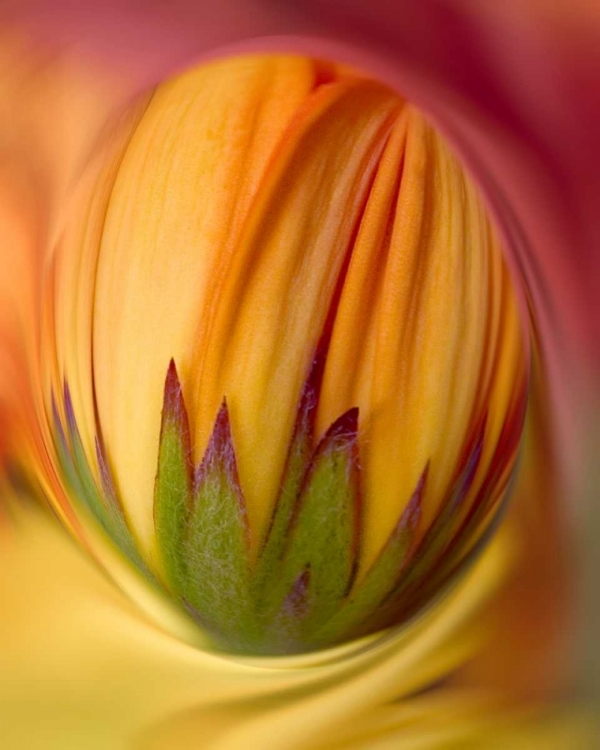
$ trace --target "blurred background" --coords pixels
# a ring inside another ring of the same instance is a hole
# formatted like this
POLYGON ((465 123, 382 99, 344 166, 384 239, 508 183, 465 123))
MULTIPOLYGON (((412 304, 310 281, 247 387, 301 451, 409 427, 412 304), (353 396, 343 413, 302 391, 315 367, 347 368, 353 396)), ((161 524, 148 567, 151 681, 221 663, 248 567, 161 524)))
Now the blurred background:
MULTIPOLYGON (((232 0, 223 3, 149 2, 0 1, 0 457, 8 474, 19 451, 36 439, 30 426, 36 410, 35 377, 30 374, 44 335, 38 329, 43 270, 69 204, 69 198, 95 148, 103 141, 106 126, 142 91, 193 62, 239 51, 294 51, 345 61, 384 79, 422 107, 458 151, 482 189, 509 244, 511 263, 528 287, 545 383, 538 408, 546 412, 547 445, 523 491, 547 509, 534 504, 510 512, 516 518, 523 512, 532 568, 521 572, 521 592, 498 602, 498 650, 472 667, 478 675, 500 675, 505 654, 511 653, 516 663, 508 670, 531 699, 580 720, 586 731, 562 747, 594 747, 600 710, 600 594, 600 521, 598 457, 600 453, 599 309, 600 267, 600 151, 597 140, 600 129, 600 6, 592 0, 524 0, 507 4, 452 0, 312 0, 283 3, 272 0, 232 0), (548 494, 540 493, 538 483, 548 483, 548 494), (535 646, 547 642, 551 653, 535 646)), ((5 526, 11 527, 12 509, 4 505, 5 526)), ((458 681, 470 679, 468 667, 458 681)))

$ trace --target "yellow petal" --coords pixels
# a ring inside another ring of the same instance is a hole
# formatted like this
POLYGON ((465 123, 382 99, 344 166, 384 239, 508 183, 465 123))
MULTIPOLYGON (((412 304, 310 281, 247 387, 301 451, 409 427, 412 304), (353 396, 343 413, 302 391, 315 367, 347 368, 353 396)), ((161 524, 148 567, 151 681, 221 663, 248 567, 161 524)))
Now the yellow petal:
POLYGON ((2 437, 13 461, 27 464, 24 470, 35 474, 35 461, 44 466, 37 479, 46 487, 54 475, 46 413, 49 372, 55 375, 55 332, 40 306, 42 280, 62 207, 108 114, 123 100, 128 88, 127 76, 121 74, 118 80, 78 56, 76 52, 55 47, 51 41, 32 37, 21 27, 0 24, 0 257, 0 414, 2 437), (42 375, 39 367, 40 359, 44 362, 42 375))
POLYGON ((277 143, 300 103, 313 86, 316 75, 315 66, 301 58, 248 58, 216 63, 197 69, 157 89, 121 163, 106 213, 97 273, 93 338, 94 373, 100 422, 127 516, 144 550, 149 551, 152 539, 152 499, 164 381, 170 359, 174 356, 183 381, 190 391, 194 385, 193 365, 204 342, 195 337, 202 316, 207 314, 211 291, 233 247, 272 152, 273 143, 277 143))
POLYGON ((134 740, 147 747, 167 736, 169 741, 157 746, 197 747, 199 734, 229 748, 269 745, 270 738, 282 737, 282 747, 303 747, 308 742, 330 744, 347 722, 347 715, 359 712, 367 723, 370 711, 434 682, 479 646, 480 634, 474 619, 501 581, 509 553, 508 539, 497 543, 465 581, 439 609, 394 638, 377 641, 367 650, 353 647, 306 657, 239 661, 208 654, 178 640, 148 621, 74 545, 49 517, 30 505, 15 508, 16 528, 0 527, 0 594, 6 614, 0 621, 0 717, 3 739, 8 746, 47 749, 129 747, 134 740))
POLYGON ((522 388, 524 350, 515 299, 499 248, 475 190, 442 140, 412 107, 405 108, 385 149, 364 214, 336 315, 319 404, 318 424, 321 431, 346 409, 358 405, 365 500, 363 567, 371 563, 397 522, 428 462, 429 474, 423 505, 422 528, 427 528, 447 492, 467 441, 486 409, 488 414, 482 459, 471 495, 477 489, 485 473, 510 401, 522 388))
POLYGON ((47 355, 41 358, 46 368, 44 378, 51 390, 45 394, 48 404, 54 394, 61 411, 64 382, 68 383, 75 417, 89 463, 97 471, 95 440, 97 433, 96 426, 93 363, 93 320, 96 301, 95 287, 99 256, 99 249, 112 190, 126 149, 134 131, 147 106, 147 99, 143 98, 112 123, 102 147, 80 181, 65 213, 69 216, 69 221, 58 242, 46 278, 47 291, 45 312, 49 328, 42 345, 47 349, 47 355))
POLYGON ((287 131, 252 206, 230 266, 214 290, 214 313, 201 323, 194 408, 197 458, 202 454, 223 396, 228 400, 241 484, 244 492, 255 545, 260 542, 279 488, 302 387, 314 358, 374 170, 400 101, 388 89, 369 81, 354 80, 321 87, 307 101, 287 131))

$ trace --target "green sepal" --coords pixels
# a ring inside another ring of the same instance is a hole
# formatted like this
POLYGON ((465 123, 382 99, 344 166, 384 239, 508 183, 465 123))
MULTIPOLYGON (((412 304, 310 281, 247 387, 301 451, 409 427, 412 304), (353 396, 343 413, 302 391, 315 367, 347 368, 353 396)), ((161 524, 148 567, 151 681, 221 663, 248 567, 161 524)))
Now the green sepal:
MULTIPOLYGON (((504 423, 481 485, 466 515, 458 528, 453 531, 452 536, 439 559, 424 580, 419 589, 420 600, 424 601, 449 583, 461 570, 465 561, 474 556, 488 537, 490 528, 477 539, 477 530, 484 527, 485 519, 491 508, 500 498, 510 496, 517 474, 517 464, 513 465, 507 474, 507 468, 517 451, 525 412, 526 399, 524 394, 508 415, 504 423)), ((482 443, 486 420, 484 415, 478 443, 482 443)))
POLYGON ((307 620, 314 611, 315 601, 314 591, 311 586, 311 569, 308 565, 303 571, 298 574, 277 610, 271 612, 268 621, 264 618, 264 610, 262 622, 259 618, 260 627, 253 644, 255 651, 259 653, 292 653, 310 649, 310 627, 307 632, 307 620))
POLYGON ((191 511, 186 525, 182 550, 186 568, 186 576, 181 592, 187 606, 217 639, 223 641, 229 648, 243 649, 254 627, 254 620, 249 588, 249 534, 245 502, 240 488, 227 406, 225 401, 219 411, 207 449, 195 476, 191 511))
POLYGON ((271 521, 264 545, 260 551, 252 578, 252 592, 258 607, 262 605, 264 594, 270 590, 279 576, 281 562, 287 543, 287 534, 313 451, 313 428, 317 397, 313 375, 307 379, 301 396, 297 417, 281 481, 281 488, 275 504, 271 521))
POLYGON ((187 518, 191 504, 193 475, 189 421, 175 364, 171 359, 165 382, 164 395, 159 444, 157 473, 155 480, 153 512, 157 547, 161 564, 169 584, 179 594, 184 590, 188 576, 183 543, 187 518))
POLYGON ((475 431, 465 451, 463 459, 440 510, 432 524, 421 540, 402 576, 392 591, 390 596, 367 623, 368 630, 372 631, 386 627, 409 616, 420 609, 428 599, 423 595, 430 575, 438 571, 445 551, 452 538, 456 518, 472 485, 481 457, 486 422, 485 417, 475 431))
POLYGON ((527 402, 527 392, 524 390, 509 412, 504 422, 484 478, 475 498, 460 526, 455 532, 452 539, 445 552, 445 558, 455 560, 464 554, 465 548, 470 545, 479 528, 485 523, 485 518, 498 500, 509 493, 506 489, 513 485, 518 471, 518 462, 514 462, 509 471, 506 470, 514 460, 517 453, 524 422, 527 402))
POLYGON ((355 570, 358 541, 359 511, 359 475, 357 441, 358 409, 351 409, 334 422, 316 449, 286 535, 287 546, 272 588, 264 594, 261 611, 266 626, 265 645, 271 653, 307 650, 311 646, 311 637, 317 628, 334 614, 350 588, 355 570))
POLYGON ((115 492, 106 493, 105 488, 109 472, 107 463, 97 437, 95 444, 102 488, 98 487, 88 461, 77 424, 69 388, 65 381, 63 392, 66 420, 66 432, 62 425, 54 398, 52 404, 55 430, 59 438, 56 444, 59 461, 65 477, 75 497, 84 504, 123 553, 147 575, 148 571, 138 551, 115 492))
POLYGON ((473 439, 466 452, 464 460, 457 470, 457 474, 443 503, 441 509, 429 530, 425 535, 408 569, 400 587, 397 592, 403 591, 407 586, 415 581, 422 582, 426 574, 439 564, 440 559, 452 537, 457 514, 463 506, 465 498, 472 486, 475 475, 480 462, 485 431, 485 418, 474 435, 473 439))
POLYGON ((109 519, 109 533, 117 545, 142 572, 148 577, 152 577, 145 562, 140 553, 126 520, 114 486, 108 463, 99 439, 96 437, 95 443, 102 490, 100 497, 109 519))
POLYGON ((421 519, 421 503, 427 479, 428 469, 427 464, 411 497, 397 524, 377 558, 362 579, 356 583, 349 595, 333 616, 314 636, 315 645, 326 645, 353 637, 361 633, 361 626, 368 621, 377 609, 395 589, 409 560, 414 547, 414 538, 421 519))

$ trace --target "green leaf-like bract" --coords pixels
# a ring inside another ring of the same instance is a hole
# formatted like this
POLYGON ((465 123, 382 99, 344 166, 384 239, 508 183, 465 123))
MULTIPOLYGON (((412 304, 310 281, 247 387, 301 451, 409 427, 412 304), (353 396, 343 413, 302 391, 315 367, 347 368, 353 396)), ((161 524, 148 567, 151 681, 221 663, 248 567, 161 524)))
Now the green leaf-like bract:
POLYGON ((351 409, 334 422, 317 446, 313 446, 318 373, 315 367, 304 388, 271 523, 256 560, 252 564, 246 510, 237 472, 234 445, 226 403, 220 409, 201 464, 194 473, 187 413, 175 365, 171 361, 166 378, 155 489, 154 514, 158 550, 169 587, 191 615, 224 647, 240 652, 276 654, 302 652, 346 640, 361 632, 375 611, 386 602, 400 579, 414 546, 413 541, 420 518, 420 505, 426 478, 425 471, 396 528, 375 563, 359 583, 354 582, 360 541, 360 471, 358 451, 358 409, 351 409))
POLYGON ((175 366, 171 361, 166 380, 154 500, 154 515, 157 544, 169 586, 190 613, 222 644, 243 651, 252 630, 253 614, 250 600, 248 556, 248 532, 245 507, 238 480, 227 407, 225 403, 221 407, 204 457, 194 476, 188 418, 175 366))
POLYGON ((313 426, 317 397, 313 373, 309 376, 302 393, 295 425, 281 482, 280 492, 274 507, 273 514, 264 545, 260 551, 252 579, 253 597, 257 604, 257 608, 261 611, 264 600, 273 584, 273 576, 277 577, 278 569, 286 547, 289 528, 303 482, 309 466, 313 450, 313 426))
POLYGON ((145 564, 140 555, 116 495, 105 456, 98 437, 95 444, 97 459, 101 477, 101 488, 96 482, 89 464, 77 425, 68 385, 64 383, 63 400, 66 418, 66 429, 62 424, 54 398, 53 400, 53 417, 56 436, 56 448, 60 466, 75 499, 84 504, 124 554, 146 575, 150 575, 145 564))
POLYGON ((318 446, 305 477, 285 538, 285 549, 280 563, 272 568, 260 601, 260 610, 267 636, 266 641, 271 652, 299 651, 312 646, 312 636, 337 610, 349 590, 354 571, 357 550, 359 483, 357 437, 358 409, 351 409, 333 424, 318 446))
POLYGON ((421 507, 430 468, 427 464, 393 531, 372 566, 358 576, 361 520, 361 477, 358 447, 358 409, 352 408, 338 418, 315 446, 314 419, 318 398, 320 372, 317 360, 303 390, 279 490, 265 538, 252 545, 244 497, 238 476, 234 443, 226 401, 220 407, 202 462, 194 468, 188 415, 174 361, 170 362, 165 383, 153 508, 158 557, 150 575, 127 524, 99 435, 95 440, 100 482, 96 482, 85 454, 67 386, 64 393, 65 428, 54 405, 57 454, 68 483, 127 556, 148 576, 161 583, 222 648, 243 653, 295 653, 321 648, 362 636, 402 621, 419 609, 459 570, 468 549, 464 534, 478 529, 510 476, 509 458, 516 451, 521 417, 517 407, 505 426, 494 453, 491 469, 482 479, 468 509, 463 501, 472 488, 480 461, 486 422, 484 413, 465 440, 461 460, 436 516, 428 528, 421 528, 421 507), (251 548, 258 549, 254 560, 251 548))
POLYGON ((427 477, 428 467, 426 467, 410 500, 399 521, 379 555, 362 580, 356 584, 350 594, 332 617, 315 635, 316 642, 323 646, 341 640, 350 632, 359 633, 362 627, 372 616, 398 585, 412 550, 412 544, 421 518, 421 502, 427 477))
POLYGON ((160 436, 158 462, 154 492, 154 520, 158 551, 170 585, 175 592, 182 592, 188 579, 188 574, 183 542, 191 504, 193 473, 188 416, 174 362, 171 361, 166 378, 160 436))
POLYGON ((249 589, 249 544, 246 512, 238 478, 227 407, 224 402, 219 411, 211 438, 202 462, 196 474, 192 505, 183 542, 183 553, 187 567, 187 580, 182 591, 185 601, 219 640, 224 640, 228 645, 243 648, 252 627, 252 616, 249 589))

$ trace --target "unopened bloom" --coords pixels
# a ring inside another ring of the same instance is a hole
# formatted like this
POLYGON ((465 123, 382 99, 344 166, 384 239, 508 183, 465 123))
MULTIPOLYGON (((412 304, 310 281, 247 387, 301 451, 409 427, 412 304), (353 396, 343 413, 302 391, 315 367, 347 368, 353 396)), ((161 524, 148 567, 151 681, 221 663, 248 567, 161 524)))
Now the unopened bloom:
POLYGON ((421 608, 458 573, 491 528, 513 474, 526 401, 527 357, 515 291, 483 205, 456 158, 419 112, 387 87, 343 68, 297 56, 234 58, 198 68, 158 87, 120 122, 87 175, 58 244, 48 276, 44 362, 49 441, 55 458, 54 502, 62 512, 76 499, 83 501, 123 551, 149 577, 165 589, 224 647, 249 652, 295 652, 328 645, 400 622, 421 608))

